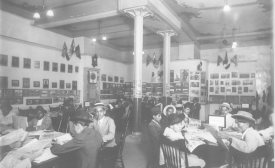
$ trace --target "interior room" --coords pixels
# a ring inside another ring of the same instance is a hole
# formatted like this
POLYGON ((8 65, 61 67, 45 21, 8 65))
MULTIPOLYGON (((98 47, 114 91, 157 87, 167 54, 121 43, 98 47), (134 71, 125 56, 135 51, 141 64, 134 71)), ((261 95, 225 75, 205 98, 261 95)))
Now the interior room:
POLYGON ((45 168, 79 167, 84 168, 111 167, 132 168, 159 168, 180 167, 231 168, 245 165, 252 168, 252 162, 261 167, 274 167, 274 69, 273 20, 274 2, 270 0, 214 0, 208 1, 194 0, 0 0, 0 99, 1 103, 0 124, 0 167, 45 168))

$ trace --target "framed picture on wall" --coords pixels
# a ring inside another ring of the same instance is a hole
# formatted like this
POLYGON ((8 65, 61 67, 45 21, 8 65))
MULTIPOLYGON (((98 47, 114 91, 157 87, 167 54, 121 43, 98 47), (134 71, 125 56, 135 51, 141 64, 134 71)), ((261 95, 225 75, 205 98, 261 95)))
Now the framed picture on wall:
POLYGON ((43 88, 49 88, 49 79, 43 79, 43 88))
POLYGON ((40 61, 34 61, 34 67, 38 69, 40 68, 40 61))
POLYGON ((49 71, 50 67, 50 63, 48 61, 44 61, 44 71, 49 71))
POLYGON ((64 89, 64 82, 65 84, 64 80, 60 80, 60 86, 59 84, 60 88, 60 89, 64 89))
POLYGON ((19 87, 19 80, 12 80, 12 86, 17 87, 19 87))
POLYGON ((23 68, 25 68, 30 69, 31 67, 31 59, 27 58, 24 58, 23 61, 23 68))
POLYGON ((6 76, 0 76, 0 88, 5 88, 3 89, 8 88, 8 77, 6 76))
POLYGON ((97 83, 97 71, 91 70, 89 70, 89 83, 97 83))
POLYGON ((58 63, 54 63, 53 61, 52 66, 52 71, 57 72, 58 72, 58 63))
POLYGON ((72 65, 68 65, 68 73, 72 73, 73 69, 73 66, 72 65))
POLYGON ((23 88, 30 88, 30 78, 23 78, 23 88))
POLYGON ((108 82, 113 82, 113 76, 109 75, 108 76, 108 82))
POLYGON ((0 66, 8 66, 8 56, 6 55, 0 54, 0 66))
POLYGON ((40 87, 40 81, 33 81, 33 87, 40 87))
POLYGON ((71 84, 70 83, 66 83, 66 88, 71 88, 71 84))
POLYGON ((78 73, 79 71, 79 67, 77 66, 75 66, 75 72, 78 73))
POLYGON ((12 67, 19 67, 19 57, 13 56, 12 57, 12 67))
POLYGON ((124 77, 120 77, 120 83, 124 83, 124 77))
POLYGON ((114 82, 119 82, 119 77, 118 76, 114 76, 114 82))
POLYGON ((52 82, 52 88, 57 88, 57 82, 52 82))
POLYGON ((101 74, 101 81, 106 81, 106 74, 101 74))
POLYGON ((61 64, 60 68, 60 72, 65 72, 65 64, 61 64))
POLYGON ((77 90, 77 81, 72 81, 72 90, 77 90))

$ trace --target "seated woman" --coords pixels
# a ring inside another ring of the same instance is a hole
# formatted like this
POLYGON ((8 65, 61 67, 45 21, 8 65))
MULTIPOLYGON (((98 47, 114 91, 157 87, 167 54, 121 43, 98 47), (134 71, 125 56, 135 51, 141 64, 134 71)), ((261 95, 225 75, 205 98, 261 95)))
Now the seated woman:
POLYGON ((176 109, 175 106, 171 105, 167 105, 164 109, 163 112, 162 117, 160 121, 160 124, 162 128, 165 128, 169 126, 168 120, 168 116, 173 113, 176 113, 176 109))
POLYGON ((9 103, 4 103, 6 104, 1 105, 0 110, 0 125, 7 126, 11 126, 13 119, 12 121, 12 116, 17 114, 16 113, 15 111, 14 111, 12 107, 9 103))
POLYGON ((36 118, 32 119, 29 123, 28 121, 28 126, 26 130, 28 131, 45 130, 53 130, 51 118, 46 113, 48 112, 41 106, 37 106, 35 110, 36 110, 36 118))
MULTIPOLYGON (((177 114, 170 114, 168 118, 169 123, 169 127, 165 127, 167 128, 165 129, 163 135, 167 138, 172 141, 183 140, 184 138, 181 131, 185 126, 184 118, 180 117, 179 118, 177 114)), ((191 154, 188 154, 188 162, 190 167, 194 166, 198 166, 203 167, 205 166, 205 161, 199 158, 195 155, 191 154)), ((184 158, 185 160, 184 154, 181 155, 182 159, 182 163, 184 163, 184 158)))

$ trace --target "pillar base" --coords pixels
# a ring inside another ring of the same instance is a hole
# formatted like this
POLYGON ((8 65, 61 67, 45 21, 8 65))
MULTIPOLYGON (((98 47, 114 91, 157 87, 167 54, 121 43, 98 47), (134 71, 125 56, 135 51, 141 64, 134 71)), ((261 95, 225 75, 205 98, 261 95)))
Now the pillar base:
POLYGON ((141 143, 141 141, 142 133, 140 132, 135 132, 127 136, 125 140, 126 142, 135 143, 141 143))

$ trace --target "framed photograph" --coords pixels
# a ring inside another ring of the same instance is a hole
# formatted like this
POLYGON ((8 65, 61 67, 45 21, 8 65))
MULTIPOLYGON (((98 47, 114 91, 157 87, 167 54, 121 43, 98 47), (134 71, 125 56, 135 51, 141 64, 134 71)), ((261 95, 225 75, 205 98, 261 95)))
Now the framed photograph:
POLYGON ((60 89, 64 89, 65 80, 64 82, 64 80, 60 80, 60 86, 59 84, 60 88, 60 89))
POLYGON ((213 73, 215 74, 210 74, 210 79, 219 79, 219 73, 213 73))
POLYGON ((19 87, 19 80, 12 80, 12 86, 17 87, 19 87))
POLYGON ((221 79, 230 79, 230 73, 221 73, 221 79))
POLYGON ((77 81, 72 81, 72 90, 77 90, 77 81))
POLYGON ((89 70, 89 83, 97 83, 97 71, 93 70, 89 70))
POLYGON ((237 87, 232 87, 232 93, 237 93, 237 87))
POLYGON ((43 79, 43 88, 49 88, 49 79, 43 79))
POLYGON ((75 72, 78 73, 79 71, 79 67, 77 66, 75 66, 75 72))
POLYGON ((101 81, 106 81, 106 74, 101 74, 101 81))
POLYGON ((40 61, 34 61, 34 67, 38 69, 40 69, 40 61))
POLYGON ((119 77, 118 76, 114 76, 114 82, 119 82, 119 77))
POLYGON ((60 72, 65 72, 65 64, 61 64, 60 68, 60 72))
POLYGON ((225 93, 225 87, 220 87, 220 91, 221 93, 225 93))
POLYGON ((251 78, 255 78, 255 73, 251 73, 250 76, 251 78))
POLYGON ((120 83, 124 83, 124 77, 120 77, 120 83))
POLYGON ((239 78, 243 79, 246 78, 250 78, 250 73, 240 73, 239 76, 239 78))
POLYGON ((23 61, 23 68, 31 69, 31 59, 28 58, 24 58, 23 61))
POLYGON ((30 78, 23 78, 23 88, 30 88, 30 78))
POLYGON ((8 56, 6 55, 0 54, 0 66, 8 66, 8 56))
POLYGON ((0 76, 0 88, 5 88, 3 89, 8 88, 8 77, 6 76, 0 76))
POLYGON ((38 87, 39 89, 40 85, 40 81, 33 81, 33 87, 38 87))
POLYGON ((57 82, 52 82, 52 88, 57 88, 57 82))
POLYGON ((52 66, 52 71, 57 72, 58 72, 58 63, 54 63, 53 61, 52 66))
POLYGON ((12 67, 19 67, 19 57, 13 56, 12 57, 12 67))
POLYGON ((231 72, 231 78, 238 78, 238 72, 231 72))
POLYGON ((68 88, 66 89, 71 88, 71 83, 66 83, 66 88, 68 88))
POLYGON ((48 61, 44 61, 44 71, 49 71, 50 67, 50 63, 48 61))
POLYGON ((72 73, 73 69, 73 66, 72 65, 68 65, 68 73, 72 73))
POLYGON ((108 82, 113 82, 113 76, 109 75, 108 76, 108 82))

